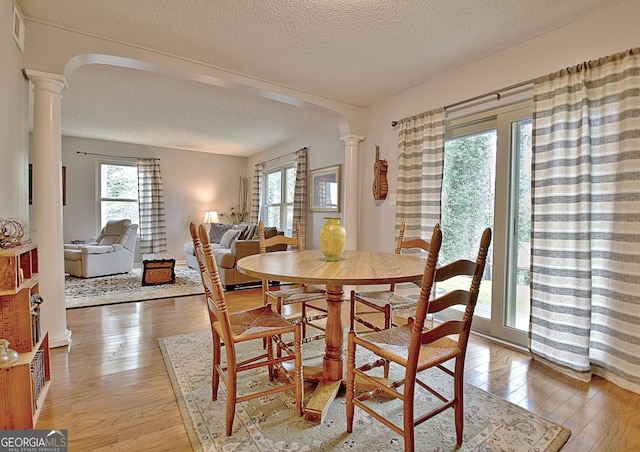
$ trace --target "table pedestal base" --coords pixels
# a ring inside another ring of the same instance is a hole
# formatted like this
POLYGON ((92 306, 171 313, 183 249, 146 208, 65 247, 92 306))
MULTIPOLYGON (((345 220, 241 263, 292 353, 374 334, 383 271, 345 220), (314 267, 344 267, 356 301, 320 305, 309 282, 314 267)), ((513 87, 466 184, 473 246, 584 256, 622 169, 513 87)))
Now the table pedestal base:
MULTIPOLYGON (((316 424, 320 424, 327 413, 329 407, 342 387, 346 388, 346 376, 341 380, 328 380, 323 378, 323 369, 319 367, 304 366, 304 382, 316 382, 317 386, 304 411, 304 416, 305 420, 316 424)), ((376 386, 356 376, 356 385, 359 389, 368 390, 373 390, 376 386)), ((393 380, 381 378, 376 378, 380 383, 380 385, 389 385, 393 380)), ((383 393, 382 398, 386 398, 383 393)))
POLYGON ((324 418, 329 407, 337 395, 342 385, 342 380, 327 380, 322 377, 323 369, 319 367, 304 367, 304 381, 310 381, 317 382, 317 386, 312 396, 306 406, 304 412, 304 419, 315 424, 320 424, 324 418))

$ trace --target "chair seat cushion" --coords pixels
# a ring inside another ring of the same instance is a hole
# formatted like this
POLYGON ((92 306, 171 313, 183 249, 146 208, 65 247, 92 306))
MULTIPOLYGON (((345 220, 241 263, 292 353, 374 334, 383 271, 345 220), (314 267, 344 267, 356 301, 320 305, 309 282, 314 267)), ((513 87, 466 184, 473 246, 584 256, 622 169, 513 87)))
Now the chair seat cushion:
POLYGON ((82 260, 82 254, 80 249, 64 249, 64 258, 65 260, 78 261, 82 260))
POLYGON ((223 247, 219 244, 211 244, 214 258, 218 267, 223 268, 231 269, 235 267, 236 257, 232 252, 230 248, 223 247))
MULTIPOLYGON (((217 266, 221 268, 232 269, 234 268, 236 260, 236 256, 233 254, 231 249, 216 243, 211 243, 211 245, 215 261, 217 266)), ((186 242, 184 246, 185 253, 194 256, 194 247, 193 242, 186 242)))
POLYGON ((86 246, 81 248, 82 254, 100 254, 111 253, 119 250, 123 248, 122 245, 116 244, 111 245, 104 245, 86 246))

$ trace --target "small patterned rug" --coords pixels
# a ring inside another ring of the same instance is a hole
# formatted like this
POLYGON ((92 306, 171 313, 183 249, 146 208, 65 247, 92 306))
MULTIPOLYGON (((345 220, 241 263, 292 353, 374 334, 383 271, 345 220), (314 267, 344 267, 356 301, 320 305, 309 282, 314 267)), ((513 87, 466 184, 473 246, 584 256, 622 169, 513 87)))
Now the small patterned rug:
POLYGON ((202 282, 199 272, 186 266, 177 266, 175 268, 176 279, 174 284, 167 284, 147 286, 142 286, 141 268, 134 268, 130 273, 94 278, 81 278, 68 275, 65 276, 65 300, 67 309, 146 300, 202 294, 204 293, 202 282))
MULTIPOLYGON (((319 425, 314 425, 295 415, 293 393, 281 393, 237 404, 232 437, 225 436, 225 386, 221 385, 218 401, 211 401, 211 335, 209 330, 160 339, 159 343, 193 449, 199 451, 395 451, 403 449, 403 438, 356 407, 354 433, 346 433, 346 410, 343 390, 332 404, 324 421, 319 425)), ((484 451, 559 451, 570 436, 570 430, 540 417, 518 406, 470 385, 465 384, 465 421, 463 446, 456 449, 453 410, 449 409, 416 428, 416 451, 446 451, 461 450, 484 451)), ((265 371, 261 369, 242 373, 238 383, 239 390, 278 383, 270 383, 265 371)), ((304 346, 305 365, 319 365, 322 358, 323 341, 317 341, 304 346)), ((451 378, 439 371, 431 370, 429 375, 421 375, 446 394, 451 392, 451 378)), ((394 401, 373 400, 377 410, 386 409, 387 418, 399 422, 402 406, 394 401)), ((434 404, 434 397, 426 392, 420 395, 416 405, 424 413, 434 404)), ((249 347, 262 347, 261 343, 240 343, 238 361, 249 347)), ((313 385, 305 385, 305 397, 309 397, 313 390, 313 385)))

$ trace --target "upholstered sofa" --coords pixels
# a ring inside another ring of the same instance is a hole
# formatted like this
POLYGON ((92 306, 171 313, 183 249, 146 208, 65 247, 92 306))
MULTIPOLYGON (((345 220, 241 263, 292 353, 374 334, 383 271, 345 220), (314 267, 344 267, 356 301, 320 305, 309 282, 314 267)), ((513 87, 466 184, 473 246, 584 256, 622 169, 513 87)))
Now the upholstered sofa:
MULTIPOLYGON (((221 282, 226 290, 232 290, 238 285, 261 282, 260 280, 244 274, 237 270, 236 265, 237 261, 243 257, 259 253, 259 245, 257 227, 255 223, 228 224, 212 223, 209 232, 210 239, 221 282)), ((184 244, 187 265, 192 268, 199 269, 194 253, 193 242, 189 241, 184 244)), ((266 238, 282 233, 272 227, 264 229, 266 238)), ((286 245, 269 248, 268 252, 286 250, 286 245)))
POLYGON ((109 220, 94 243, 82 244, 64 244, 64 256, 65 272, 74 276, 86 278, 110 275, 121 273, 126 273, 132 270, 137 240, 138 224, 132 224, 129 219, 120 219, 118 220, 109 220))

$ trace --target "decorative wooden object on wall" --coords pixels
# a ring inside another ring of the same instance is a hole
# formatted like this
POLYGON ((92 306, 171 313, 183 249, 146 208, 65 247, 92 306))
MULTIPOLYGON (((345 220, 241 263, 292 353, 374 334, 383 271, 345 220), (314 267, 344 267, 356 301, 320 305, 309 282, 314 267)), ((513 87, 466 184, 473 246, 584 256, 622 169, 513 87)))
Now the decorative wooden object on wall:
POLYGON ((388 184, 386 176, 388 168, 388 164, 386 160, 379 160, 379 147, 380 146, 376 145, 376 151, 374 167, 373 194, 375 200, 385 200, 388 193, 388 184))

